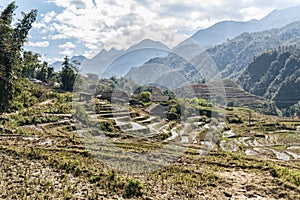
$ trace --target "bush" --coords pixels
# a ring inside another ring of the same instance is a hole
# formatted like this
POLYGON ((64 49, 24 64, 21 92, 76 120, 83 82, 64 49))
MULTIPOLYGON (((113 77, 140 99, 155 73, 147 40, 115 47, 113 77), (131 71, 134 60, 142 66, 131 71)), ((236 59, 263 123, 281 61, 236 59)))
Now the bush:
POLYGON ((128 184, 126 188, 125 187, 125 192, 124 197, 127 198, 135 197, 140 196, 142 195, 142 191, 143 187, 142 182, 141 184, 138 180, 134 179, 129 179, 128 182, 128 184))
POLYGON ((114 128, 115 122, 115 121, 111 119, 107 119, 105 120, 101 120, 100 123, 101 130, 109 132, 114 132, 115 130, 115 126, 114 128))
POLYGON ((239 116, 235 115, 231 116, 226 116, 226 121, 229 123, 243 123, 243 121, 239 116))
POLYGON ((141 92, 139 95, 139 100, 143 102, 149 102, 150 101, 151 93, 146 91, 145 92, 141 92))

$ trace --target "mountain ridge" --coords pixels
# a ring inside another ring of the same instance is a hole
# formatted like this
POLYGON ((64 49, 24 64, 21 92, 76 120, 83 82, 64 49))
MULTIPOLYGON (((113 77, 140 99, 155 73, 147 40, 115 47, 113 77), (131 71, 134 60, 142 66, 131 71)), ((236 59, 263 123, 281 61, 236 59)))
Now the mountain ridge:
POLYGON ((281 109, 286 108, 298 103, 300 100, 300 80, 300 49, 295 45, 293 46, 287 46, 281 47, 275 50, 269 51, 262 54, 255 58, 252 63, 248 65, 244 72, 238 77, 237 82, 247 91, 253 94, 258 95, 271 100, 275 102, 276 106, 281 109))
POLYGON ((245 22, 241 21, 237 21, 231 20, 219 22, 205 29, 200 29, 190 37, 197 41, 201 45, 205 47, 211 47, 220 44, 237 36, 245 32, 255 32, 267 30, 273 28, 278 28, 284 26, 288 24, 296 21, 300 21, 300 5, 283 9, 276 9, 261 19, 259 20, 253 19, 245 22))
MULTIPOLYGON (((77 67, 81 68, 82 64, 87 60, 89 59, 82 55, 74 55, 76 56, 72 56, 70 59, 71 62, 75 62, 74 61, 78 63, 79 64, 81 65, 78 66, 77 67)), ((51 65, 54 69, 56 71, 60 71, 62 67, 63 61, 56 61, 51 64, 51 65)))
MULTIPOLYGON (((153 64, 168 66, 170 70, 165 70, 164 73, 175 70, 183 74, 181 75, 186 78, 188 83, 196 82, 204 78, 210 81, 216 74, 223 78, 228 78, 235 80, 242 71, 252 62, 254 57, 264 52, 279 47, 277 46, 292 44, 298 44, 300 40, 300 22, 295 22, 278 29, 272 29, 265 31, 254 33, 245 33, 223 44, 207 50, 198 55, 188 60, 185 60, 179 56, 181 55, 171 54, 167 57, 161 58, 154 58, 150 60, 144 65, 142 65, 134 69, 134 71, 129 71, 125 76, 137 82, 147 80, 142 78, 148 70, 143 70, 142 68, 154 66, 153 64)), ((167 84, 169 81, 165 79, 167 84)), ((154 79, 151 82, 159 79, 154 79)), ((174 87, 174 84, 170 86, 174 87)))
POLYGON ((143 64, 152 58, 159 56, 167 56, 170 50, 167 46, 160 42, 148 39, 145 39, 134 45, 125 50, 118 50, 113 48, 108 51, 104 49, 98 54, 94 57, 84 63, 82 68, 84 73, 89 73, 100 74, 101 77, 108 77, 115 76, 117 77, 125 75, 132 67, 138 66, 143 64))

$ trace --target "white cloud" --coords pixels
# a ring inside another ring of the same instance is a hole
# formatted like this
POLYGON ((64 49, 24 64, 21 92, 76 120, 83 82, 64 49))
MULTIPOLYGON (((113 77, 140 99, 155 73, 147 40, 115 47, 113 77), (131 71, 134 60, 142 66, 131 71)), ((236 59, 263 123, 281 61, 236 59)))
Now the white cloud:
POLYGON ((63 61, 62 57, 47 57, 49 56, 44 57, 42 56, 43 59, 50 64, 51 64, 57 61, 63 61))
POLYGON ((29 42, 28 41, 27 46, 34 47, 48 47, 50 43, 47 41, 43 41, 39 42, 29 42))
POLYGON ((74 44, 71 42, 66 42, 65 44, 59 45, 59 48, 62 49, 72 49, 76 47, 75 44, 74 44))
POLYGON ((59 51, 59 54, 67 56, 71 56, 72 55, 74 51, 71 49, 65 49, 67 50, 59 51))
POLYGON ((77 46, 71 42, 65 42, 67 43, 58 46, 61 51, 59 51, 59 55, 60 54, 68 56, 71 56, 73 54, 74 50, 73 49, 77 46))
POLYGON ((67 36, 63 34, 54 34, 56 35, 51 35, 50 34, 49 39, 54 40, 67 39, 67 36))
POLYGON ((95 55, 100 52, 96 51, 98 50, 89 50, 85 51, 82 55, 90 59, 95 55))
MULTIPOLYGON (((166 0, 162 2, 146 0, 66 0, 46 0, 55 4, 64 10, 57 14, 53 11, 46 13, 43 17, 43 21, 34 25, 38 28, 46 28, 51 33, 49 38, 54 40, 61 39, 74 39, 84 44, 87 48, 86 55, 96 53, 101 47, 110 48, 113 46, 117 48, 127 48, 132 45, 145 38, 149 38, 156 39, 171 45, 180 39, 174 34, 179 30, 185 30, 191 32, 197 29, 208 27, 221 20, 249 20, 254 18, 258 19, 263 17, 276 8, 283 8, 293 6, 299 4, 299 0, 274 0, 270 1, 252 0, 216 0, 212 1, 196 0, 166 0), (159 28, 159 31, 152 28, 147 27, 159 28)), ((70 48, 60 52, 69 53, 74 49, 70 48)))
POLYGON ((33 27, 37 29, 44 28, 46 28, 46 25, 44 23, 40 23, 36 22, 32 24, 33 27))
POLYGON ((43 21, 46 23, 48 23, 53 20, 54 16, 55 17, 56 14, 53 10, 47 13, 46 14, 44 17, 43 21))

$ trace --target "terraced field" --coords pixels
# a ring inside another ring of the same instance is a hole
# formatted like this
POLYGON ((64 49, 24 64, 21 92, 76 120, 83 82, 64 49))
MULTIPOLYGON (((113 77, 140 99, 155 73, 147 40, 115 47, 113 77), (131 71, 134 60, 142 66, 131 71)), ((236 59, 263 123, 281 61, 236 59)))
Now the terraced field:
MULTIPOLYGON (((246 155, 255 156, 259 156, 272 158, 280 160, 300 160, 299 143, 299 136, 295 137, 296 133, 286 133, 283 135, 274 133, 276 134, 264 135, 258 135, 246 136, 238 137, 232 140, 231 138, 236 136, 229 136, 230 140, 222 140, 221 145, 222 149, 226 151, 238 151, 240 147, 244 147, 246 155), (287 143, 282 139, 287 137, 294 138, 296 140, 291 143, 287 143)), ((227 134, 229 133, 224 133, 227 134)))
POLYGON ((14 114, 2 115, 1 119, 5 121, 0 138, 0 165, 1 177, 0 181, 1 199, 186 199, 300 199, 299 148, 300 144, 299 129, 297 122, 285 122, 253 112, 251 124, 248 124, 248 110, 236 108, 231 111, 223 109, 219 109, 225 116, 234 114, 242 119, 243 123, 231 123, 225 119, 209 119, 201 117, 193 117, 186 119, 180 123, 169 121, 147 114, 140 108, 135 108, 100 102, 95 106, 94 101, 89 105, 83 102, 72 106, 82 106, 87 116, 83 117, 67 109, 73 102, 64 102, 63 110, 59 107, 63 103, 54 100, 41 104, 31 110, 24 110, 14 114))

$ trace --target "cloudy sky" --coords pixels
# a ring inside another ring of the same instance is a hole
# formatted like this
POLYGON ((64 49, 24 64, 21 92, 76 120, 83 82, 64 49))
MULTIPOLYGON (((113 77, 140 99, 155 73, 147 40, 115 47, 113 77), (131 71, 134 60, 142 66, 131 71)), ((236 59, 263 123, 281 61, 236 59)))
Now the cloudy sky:
MULTIPOLYGON (((26 49, 39 53, 50 63, 57 60, 61 60, 65 56, 80 55, 84 55, 90 58, 92 57, 104 48, 109 49, 114 46, 119 49, 123 48, 127 48, 145 38, 160 40, 170 46, 181 37, 187 37, 199 29, 206 28, 217 22, 225 20, 235 20, 244 21, 252 19, 260 19, 275 9, 280 9, 293 6, 300 4, 300 0, 216 0, 212 1, 202 0, 166 0, 162 1, 144 0, 38 0, 14 0, 18 6, 16 18, 19 17, 21 12, 27 12, 31 9, 38 9, 38 18, 30 34, 26 49)), ((0 8, 1 10, 12 0, 1 0, 0 8)))

